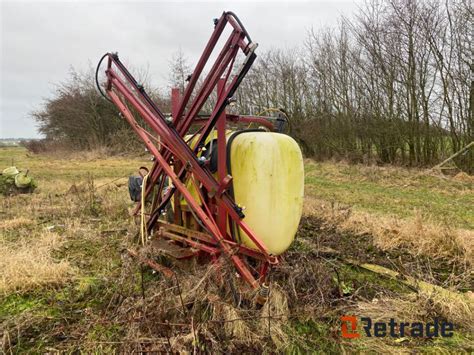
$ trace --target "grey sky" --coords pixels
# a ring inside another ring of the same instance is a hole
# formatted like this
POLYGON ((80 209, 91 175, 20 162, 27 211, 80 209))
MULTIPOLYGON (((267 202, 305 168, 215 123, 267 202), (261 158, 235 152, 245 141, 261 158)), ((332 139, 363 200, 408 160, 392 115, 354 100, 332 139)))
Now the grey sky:
POLYGON ((193 67, 213 29, 212 19, 220 16, 224 10, 233 11, 239 16, 261 51, 274 47, 287 48, 302 44, 309 28, 336 24, 340 14, 349 15, 357 9, 356 0, 296 2, 166 2, 78 2, 7 2, 0 0, 0 68, 0 138, 15 137, 37 137, 35 122, 29 116, 30 112, 39 108, 43 99, 52 96, 55 84, 67 78, 71 66, 80 71, 96 64, 102 54, 108 51, 118 51, 122 60, 133 68, 148 68, 148 76, 152 85, 163 88, 167 84, 169 61, 174 53, 180 48, 193 67))

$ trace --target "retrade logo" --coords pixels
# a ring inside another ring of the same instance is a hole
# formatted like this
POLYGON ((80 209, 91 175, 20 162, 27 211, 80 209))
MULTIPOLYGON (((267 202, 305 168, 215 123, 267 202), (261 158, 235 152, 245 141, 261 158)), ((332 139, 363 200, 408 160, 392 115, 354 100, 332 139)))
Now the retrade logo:
POLYGON ((357 320, 356 316, 349 316, 345 315, 340 317, 342 323, 341 325, 342 337, 347 338, 356 338, 360 337, 360 335, 357 331, 357 320), (348 321, 350 325, 350 332, 348 329, 348 321))
MULTIPOLYGON (((360 317, 360 321, 362 326, 363 334, 368 337, 388 337, 398 338, 410 336, 411 337, 426 337, 430 338, 437 337, 453 337, 454 326, 452 323, 435 318, 433 322, 424 323, 420 322, 415 322, 411 323, 407 322, 397 322, 393 317, 387 322, 373 322, 370 317, 360 317)), ((358 320, 356 316, 352 315, 345 315, 340 317, 341 322, 341 337, 351 339, 358 338, 362 335, 358 331, 358 320)))

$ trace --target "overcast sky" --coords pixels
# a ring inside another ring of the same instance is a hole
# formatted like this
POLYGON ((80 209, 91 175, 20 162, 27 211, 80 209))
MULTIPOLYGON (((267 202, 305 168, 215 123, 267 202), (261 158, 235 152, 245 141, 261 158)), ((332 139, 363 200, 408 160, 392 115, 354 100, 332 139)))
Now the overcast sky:
POLYGON ((125 64, 135 68, 148 68, 149 81, 154 86, 163 88, 167 85, 169 62, 173 54, 180 48, 189 61, 194 66, 213 29, 212 19, 220 16, 224 10, 233 11, 239 16, 254 41, 260 44, 257 53, 273 47, 290 48, 302 44, 309 29, 335 25, 340 15, 350 16, 357 8, 358 0, 294 2, 216 2, 109 2, 11 2, 0 0, 0 67, 0 138, 15 137, 38 137, 36 126, 29 113, 41 107, 43 99, 53 95, 56 84, 66 79, 71 67, 82 72, 95 65, 102 54, 108 51, 117 51, 125 64))

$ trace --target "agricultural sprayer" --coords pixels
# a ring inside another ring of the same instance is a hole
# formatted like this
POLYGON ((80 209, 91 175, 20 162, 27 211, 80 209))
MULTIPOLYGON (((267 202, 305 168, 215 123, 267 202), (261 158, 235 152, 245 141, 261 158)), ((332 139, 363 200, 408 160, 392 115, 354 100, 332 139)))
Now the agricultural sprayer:
MULTIPOLYGON (((151 247, 166 250, 177 259, 201 256, 216 264, 223 257, 231 261, 241 278, 254 289, 263 285, 271 268, 279 263, 281 254, 286 251, 294 239, 302 211, 304 177, 301 151, 294 140, 281 132, 288 123, 288 117, 282 112, 272 115, 237 115, 226 112, 227 107, 234 102, 237 89, 256 59, 255 51, 257 47, 236 15, 225 11, 220 18, 214 20, 214 30, 194 70, 188 78, 184 92, 172 88, 171 97, 171 114, 165 115, 123 64, 116 53, 106 53, 98 64, 96 79, 99 90, 114 103, 153 156, 152 168, 140 168, 141 177, 135 187, 133 179, 129 181, 132 199, 138 201, 133 213, 142 215, 142 231, 151 247), (216 99, 211 113, 204 114, 200 111, 215 91, 216 99), (103 60, 106 60, 106 80, 102 85, 97 78, 103 60), (221 50, 215 53, 214 63, 208 63, 218 43, 223 43, 221 50), (204 73, 206 64, 211 68, 204 73), (231 32, 226 39, 223 34, 231 32), (257 128, 249 129, 250 124, 257 128)), ((170 271, 150 259, 143 261, 159 271, 170 271)))

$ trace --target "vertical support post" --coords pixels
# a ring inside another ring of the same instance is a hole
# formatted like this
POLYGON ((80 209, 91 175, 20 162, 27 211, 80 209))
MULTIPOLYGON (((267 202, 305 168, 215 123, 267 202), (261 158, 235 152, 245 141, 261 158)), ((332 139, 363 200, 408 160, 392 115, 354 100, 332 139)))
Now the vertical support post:
MULTIPOLYGON (((178 88, 172 88, 171 93, 171 113, 174 125, 175 124, 180 121, 180 117, 177 117, 179 111, 180 105, 179 107, 181 97, 180 92, 178 88)), ((174 223, 179 225, 183 225, 182 211, 180 203, 181 195, 177 192, 173 195, 174 209, 174 214, 173 212, 174 219, 174 223)), ((176 161, 173 166, 175 174, 178 174, 182 167, 179 161, 176 161)))
MULTIPOLYGON (((217 135, 218 157, 218 181, 222 184, 227 174, 226 155, 227 157, 226 146, 226 111, 224 110, 217 120, 217 135)), ((227 231, 227 214, 222 204, 218 204, 218 209, 217 224, 222 234, 225 236, 227 231)), ((220 78, 217 85, 217 93, 218 101, 220 100, 222 95, 224 95, 225 91, 225 80, 222 78, 220 78)))

